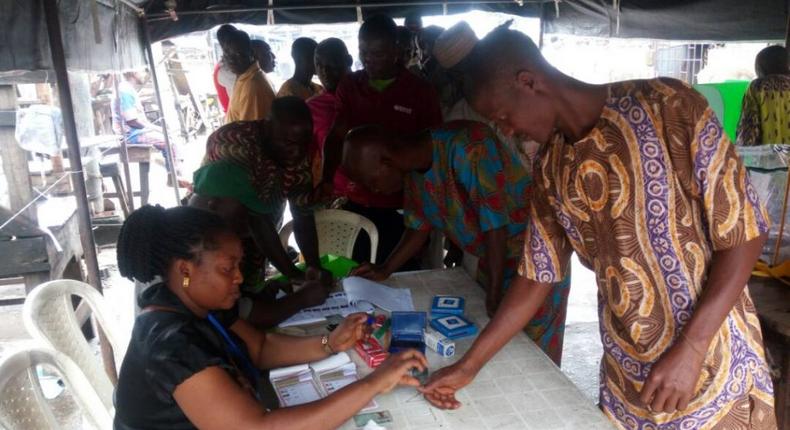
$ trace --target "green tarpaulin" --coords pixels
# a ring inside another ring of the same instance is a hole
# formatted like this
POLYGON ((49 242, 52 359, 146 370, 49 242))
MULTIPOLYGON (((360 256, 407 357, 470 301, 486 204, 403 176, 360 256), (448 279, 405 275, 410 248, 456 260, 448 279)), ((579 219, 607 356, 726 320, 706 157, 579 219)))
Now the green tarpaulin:
POLYGON ((743 97, 751 81, 727 81, 729 82, 706 84, 698 84, 693 87, 704 95, 722 123, 726 132, 732 141, 735 141, 738 122, 740 118, 743 97))

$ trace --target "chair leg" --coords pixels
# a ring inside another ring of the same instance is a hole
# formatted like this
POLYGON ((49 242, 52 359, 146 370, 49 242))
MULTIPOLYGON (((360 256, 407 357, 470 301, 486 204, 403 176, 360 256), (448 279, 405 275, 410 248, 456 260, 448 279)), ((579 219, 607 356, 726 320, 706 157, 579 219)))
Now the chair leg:
POLYGON ((118 175, 113 175, 112 178, 113 184, 116 190, 125 218, 129 216, 129 206, 127 198, 125 189, 123 185, 121 177, 118 175))

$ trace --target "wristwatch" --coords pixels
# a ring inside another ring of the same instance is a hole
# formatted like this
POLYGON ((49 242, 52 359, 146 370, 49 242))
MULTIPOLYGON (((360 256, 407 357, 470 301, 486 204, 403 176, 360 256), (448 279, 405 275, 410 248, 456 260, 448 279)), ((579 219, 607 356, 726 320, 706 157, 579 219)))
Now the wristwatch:
POLYGON ((327 334, 324 334, 321 339, 321 344, 324 351, 331 355, 335 354, 335 351, 334 351, 329 343, 329 338, 327 334))

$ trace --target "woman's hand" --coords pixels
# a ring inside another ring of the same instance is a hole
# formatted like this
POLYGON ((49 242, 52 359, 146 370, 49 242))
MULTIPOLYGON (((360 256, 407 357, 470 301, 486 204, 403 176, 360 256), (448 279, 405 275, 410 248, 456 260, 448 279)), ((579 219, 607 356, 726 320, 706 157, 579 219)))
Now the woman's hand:
POLYGON ((356 267, 350 272, 350 276, 358 276, 375 281, 381 281, 386 279, 390 277, 391 273, 384 268, 384 265, 379 265, 366 262, 356 267))
POLYGON ((421 372, 425 370, 428 365, 427 360, 423 354, 415 350, 411 349, 392 355, 386 360, 372 373, 367 377, 373 384, 379 394, 388 392, 398 385, 406 385, 419 387, 420 383, 416 378, 411 375, 411 370, 416 369, 421 372))
POLYGON ((367 324, 368 315, 364 313, 354 313, 345 318, 343 322, 333 331, 329 335, 328 342, 332 351, 337 352, 348 350, 354 346, 357 341, 364 339, 369 335, 369 328, 367 324))

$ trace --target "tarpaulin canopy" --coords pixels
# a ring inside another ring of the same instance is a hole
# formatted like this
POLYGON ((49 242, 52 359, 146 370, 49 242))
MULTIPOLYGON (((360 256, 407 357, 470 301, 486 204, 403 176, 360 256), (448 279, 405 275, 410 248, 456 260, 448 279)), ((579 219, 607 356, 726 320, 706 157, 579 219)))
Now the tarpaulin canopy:
POLYGON ((146 9, 152 41, 161 40, 189 32, 208 29, 220 24, 231 22, 255 24, 264 24, 271 22, 278 24, 302 24, 356 22, 360 13, 363 18, 373 14, 382 13, 395 17, 402 17, 411 12, 418 12, 423 16, 461 13, 471 10, 479 10, 505 13, 524 16, 539 16, 541 0, 512 1, 504 0, 494 1, 490 0, 476 1, 461 0, 449 1, 411 0, 281 0, 221 0, 217 1, 203 0, 184 1, 153 0, 136 2, 146 9), (177 21, 168 13, 173 3, 177 4, 174 10, 177 21))
MULTIPOLYGON (((59 0, 60 20, 67 64, 71 71, 102 71, 126 69, 145 65, 144 49, 140 35, 141 27, 137 12, 122 4, 106 0, 59 0)), ((8 82, 35 81, 40 82, 53 79, 50 50, 42 3, 37 0, 0 0, 0 79, 8 82)))
POLYGON ((272 8, 271 18, 275 24, 295 24, 345 22, 356 22, 358 9, 364 17, 379 12, 401 17, 412 11, 425 15, 453 14, 472 9, 501 12, 524 16, 542 16, 546 24, 545 30, 550 33, 566 33, 590 36, 655 38, 673 40, 784 40, 788 9, 788 0, 561 0, 481 1, 451 0, 443 1, 421 0, 163 0, 129 0, 144 8, 148 17, 152 40, 159 40, 198 30, 204 30, 222 23, 231 22, 266 24, 270 15, 267 8, 272 8), (168 14, 171 9, 176 15, 168 14))
MULTIPOLYGON (((524 16, 543 16, 546 32, 609 37, 638 37, 677 40, 778 40, 784 38, 788 9, 788 0, 479 0, 187 0, 59 0, 59 4, 67 62, 70 69, 98 71, 136 67, 144 64, 140 19, 137 8, 145 12, 152 42, 232 22, 258 24, 293 24, 351 22, 374 13, 386 13, 396 17, 412 12, 428 15, 460 13, 472 9, 500 12, 524 16)), ((45 76, 52 70, 41 4, 38 0, 0 0, 0 79, 21 73, 45 76)))
POLYGON ((588 36, 646 38, 678 40, 732 41, 765 40, 784 40, 786 31, 789 2, 784 0, 581 0, 568 0, 544 5, 545 31, 551 33, 567 33, 588 36))

